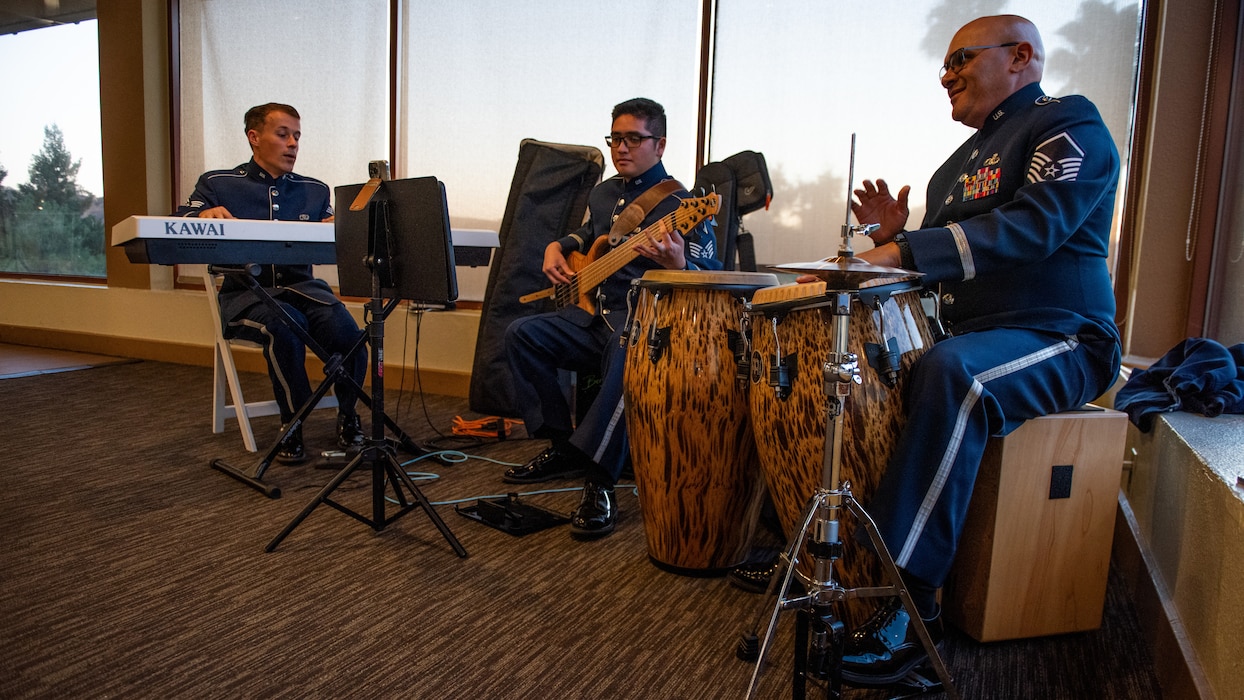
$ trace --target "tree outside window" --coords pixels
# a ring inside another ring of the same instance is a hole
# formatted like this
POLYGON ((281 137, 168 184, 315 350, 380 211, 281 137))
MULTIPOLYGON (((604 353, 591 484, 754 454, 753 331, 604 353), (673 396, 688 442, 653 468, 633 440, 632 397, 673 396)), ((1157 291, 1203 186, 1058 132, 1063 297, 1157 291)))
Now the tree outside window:
POLYGON ((0 275, 47 275, 102 278, 106 276, 102 180, 97 21, 89 20, 37 28, 0 25, 0 65, 16 67, 38 63, 38 70, 0 70, 0 92, 8 108, 0 110, 0 275))
POLYGON ((8 171, 0 163, 0 271, 18 273, 104 277, 104 230, 101 207, 96 197, 79 186, 76 179, 81 165, 81 159, 75 160, 66 148, 61 130, 55 124, 45 128, 43 148, 33 158, 28 173, 28 181, 10 189, 4 184, 8 171))

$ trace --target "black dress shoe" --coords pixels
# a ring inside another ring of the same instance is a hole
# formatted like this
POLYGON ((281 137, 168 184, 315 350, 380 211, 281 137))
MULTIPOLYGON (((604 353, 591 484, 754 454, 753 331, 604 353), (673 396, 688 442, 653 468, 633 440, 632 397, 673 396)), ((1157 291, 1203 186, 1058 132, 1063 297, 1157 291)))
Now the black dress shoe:
POLYGON ((601 485, 589 480, 584 485, 580 504, 572 516, 570 526, 573 535, 583 538, 593 538, 609 534, 614 530, 617 512, 614 488, 601 485))
POLYGON ((361 446, 364 441, 360 418, 357 414, 349 415, 338 413, 337 420, 337 446, 343 450, 361 446))
POLYGON ((753 593, 765 593, 771 580, 777 571, 779 563, 779 555, 775 554, 757 561, 747 562, 734 567, 728 572, 727 577, 729 583, 743 590, 753 593))
MULTIPOLYGON (((909 614, 897 597, 891 597, 864 623, 850 634, 846 641, 842 662, 842 679, 852 685, 870 687, 890 685, 899 681, 919 665, 928 661, 928 654, 915 631, 909 614)), ((939 615, 924 622, 934 643, 940 646, 945 633, 939 615)))
POLYGON ((275 460, 281 463, 291 465, 300 464, 308 460, 305 450, 302 437, 302 425, 290 432, 280 444, 275 460))
POLYGON ((503 481, 516 484, 537 483, 562 478, 577 478, 583 476, 585 468, 584 460, 570 451, 574 448, 560 447, 554 445, 545 450, 523 466, 507 468, 503 475, 503 481))

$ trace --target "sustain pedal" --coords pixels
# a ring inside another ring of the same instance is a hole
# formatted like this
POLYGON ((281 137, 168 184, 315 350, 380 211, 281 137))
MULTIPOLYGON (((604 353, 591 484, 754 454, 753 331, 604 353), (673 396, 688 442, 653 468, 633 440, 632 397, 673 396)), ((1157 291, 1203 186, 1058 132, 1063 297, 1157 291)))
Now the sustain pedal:
POLYGON ((570 519, 566 516, 547 509, 519 501, 517 493, 510 493, 507 497, 494 499, 477 499, 475 506, 456 506, 455 511, 464 516, 513 535, 520 536, 568 523, 570 519))

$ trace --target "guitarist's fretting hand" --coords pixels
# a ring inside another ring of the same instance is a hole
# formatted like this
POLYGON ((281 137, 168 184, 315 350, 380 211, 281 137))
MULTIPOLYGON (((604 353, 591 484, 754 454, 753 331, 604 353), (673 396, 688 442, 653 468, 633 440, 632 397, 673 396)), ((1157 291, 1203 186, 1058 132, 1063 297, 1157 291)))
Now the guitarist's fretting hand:
POLYGON ((651 237, 638 241, 635 245, 634 250, 641 255, 655 261, 664 268, 679 270, 686 268, 686 260, 684 250, 684 241, 680 235, 667 226, 665 220, 661 220, 661 240, 655 240, 651 237))

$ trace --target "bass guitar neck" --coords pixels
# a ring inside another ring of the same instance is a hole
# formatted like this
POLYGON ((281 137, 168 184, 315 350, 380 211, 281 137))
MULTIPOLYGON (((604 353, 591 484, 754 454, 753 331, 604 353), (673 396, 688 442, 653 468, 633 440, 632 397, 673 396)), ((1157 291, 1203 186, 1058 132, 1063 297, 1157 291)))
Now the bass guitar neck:
POLYGON ((528 303, 542 299, 552 298, 557 309, 578 306, 593 315, 596 311, 593 295, 597 287, 640 255, 634 248, 643 241, 662 242, 668 234, 675 233, 685 236, 696 226, 718 212, 719 198, 715 192, 705 196, 683 199, 677 209, 651 224, 610 250, 607 237, 597 238, 586 254, 572 252, 566 257, 572 273, 570 282, 558 284, 520 297, 519 302, 528 303))

